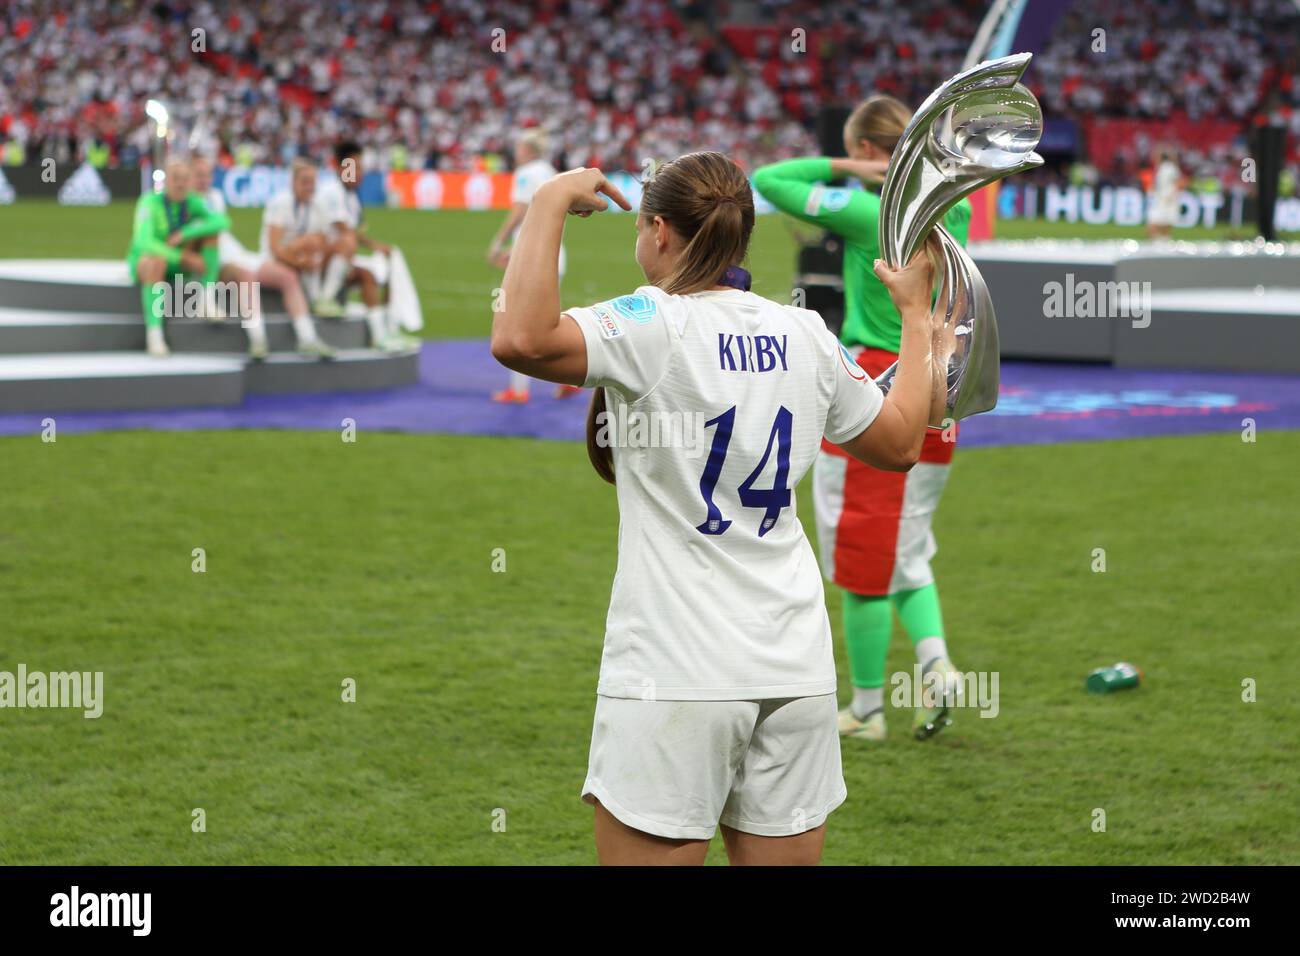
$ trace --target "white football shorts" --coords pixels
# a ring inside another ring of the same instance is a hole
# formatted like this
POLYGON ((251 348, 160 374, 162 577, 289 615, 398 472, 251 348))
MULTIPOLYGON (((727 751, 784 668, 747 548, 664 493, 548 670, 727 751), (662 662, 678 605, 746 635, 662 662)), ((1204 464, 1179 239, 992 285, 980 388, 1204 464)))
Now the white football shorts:
POLYGON ((819 827, 847 795, 842 772, 835 694, 808 697, 739 701, 653 701, 598 696, 583 800, 594 804, 596 799, 620 822, 647 833, 673 839, 710 839, 718 824, 760 836, 791 836, 819 827))

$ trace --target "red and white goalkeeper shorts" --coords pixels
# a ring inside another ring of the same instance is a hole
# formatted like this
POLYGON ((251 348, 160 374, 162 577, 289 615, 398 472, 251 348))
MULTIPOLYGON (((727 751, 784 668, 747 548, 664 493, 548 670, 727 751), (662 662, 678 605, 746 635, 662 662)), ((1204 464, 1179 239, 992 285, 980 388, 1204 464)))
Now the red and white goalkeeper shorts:
MULTIPOLYGON (((854 459, 825 440, 814 466, 813 491, 821 564, 826 578, 853 593, 872 596, 891 594, 923 587, 934 582, 930 561, 938 548, 930 525, 947 480, 956 441, 956 424, 946 433, 928 429, 919 463, 906 473, 880 471, 854 459)), ((855 358, 873 378, 897 360, 897 354, 881 349, 862 349, 855 358)))

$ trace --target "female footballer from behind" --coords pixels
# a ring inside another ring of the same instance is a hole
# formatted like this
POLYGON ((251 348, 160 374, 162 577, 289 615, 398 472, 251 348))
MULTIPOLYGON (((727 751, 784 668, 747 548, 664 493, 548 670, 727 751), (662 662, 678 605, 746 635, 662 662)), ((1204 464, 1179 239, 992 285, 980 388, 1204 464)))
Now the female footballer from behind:
MULTIPOLYGON (((916 709, 913 730, 918 739, 928 738, 951 722, 948 715, 961 686, 948 654, 938 594, 930 564, 937 547, 930 525, 947 479, 956 439, 956 426, 926 435, 919 465, 906 474, 874 468, 825 441, 814 468, 814 501, 821 557, 826 576, 843 589, 843 619, 854 696, 838 718, 842 735, 880 742, 886 736, 883 688, 894 611, 911 641, 923 674, 941 673, 941 692, 916 709)), ((905 323, 873 265, 878 255, 879 191, 893 149, 911 118, 906 106, 890 96, 873 96, 854 109, 843 130, 847 159, 817 158, 794 159, 759 168, 754 174, 754 188, 780 210, 845 238, 843 269, 846 317, 839 338, 870 377, 880 375, 897 359, 905 323), (862 180, 866 190, 833 189, 821 184, 846 176, 862 180)), ((971 208, 965 199, 946 214, 943 225, 965 245, 971 208)))
POLYGON ((597 389, 588 423, 588 453, 599 475, 616 484, 620 513, 618 561, 607 620, 584 799, 593 805, 597 855, 606 864, 700 864, 719 823, 734 864, 811 864, 820 861, 827 815, 846 798, 836 728, 834 663, 821 578, 796 512, 793 490, 812 463, 823 437, 877 467, 907 470, 919 457, 927 421, 943 411, 929 352, 931 269, 924 255, 901 271, 878 267, 902 314, 900 373, 887 399, 840 347, 816 313, 771 302, 748 291, 748 274, 741 268, 754 222, 753 196, 742 170, 720 153, 692 153, 663 165, 644 187, 634 254, 648 281, 633 293, 585 308, 560 309, 557 262, 566 213, 584 216, 627 201, 598 169, 576 169, 540 185, 528 209, 508 265, 492 335, 492 354, 507 367, 552 382, 597 389), (696 439, 670 447, 616 446, 600 437, 633 411, 641 422, 699 421, 696 439))

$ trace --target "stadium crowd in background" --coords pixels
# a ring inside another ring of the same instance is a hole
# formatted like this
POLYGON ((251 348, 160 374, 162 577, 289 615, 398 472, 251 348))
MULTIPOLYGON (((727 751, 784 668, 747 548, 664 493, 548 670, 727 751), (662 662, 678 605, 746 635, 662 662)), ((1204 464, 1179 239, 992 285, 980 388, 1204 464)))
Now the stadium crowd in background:
POLYGON ((688 30, 665 0, 631 0, 612 15, 607 0, 489 6, 481 0, 452 0, 433 15, 426 4, 408 1, 376 5, 292 1, 273 5, 160 2, 145 16, 137 6, 82 0, 55 14, 42 3, 18 3, 0 15, 1 133, 25 154, 80 156, 103 149, 105 161, 130 164, 147 144, 142 102, 149 95, 191 105, 235 161, 284 163, 301 153, 318 154, 344 135, 357 139, 390 168, 470 168, 482 155, 506 155, 515 129, 543 123, 566 162, 638 167, 641 155, 673 155, 707 142, 743 159, 804 151, 811 141, 802 126, 787 117, 762 78, 739 69, 722 44, 688 30), (203 26, 205 53, 191 54, 193 26, 203 26))
MULTIPOLYGON (((982 0, 916 0, 904 6, 872 2, 833 10, 814 0, 752 0, 713 5, 667 0, 544 0, 521 2, 391 0, 380 4, 302 0, 267 3, 164 0, 147 5, 99 0, 13 0, 0 11, 0 148, 8 165, 46 157, 104 165, 134 165, 148 145, 142 102, 151 95, 180 104, 221 147, 223 163, 287 165, 297 155, 320 156, 343 137, 362 143, 370 168, 504 169, 513 131, 535 125, 547 130, 558 165, 640 169, 647 157, 671 156, 703 147, 722 150, 746 167, 816 151, 812 131, 817 109, 828 103, 853 103, 874 92, 893 94, 913 106, 959 66, 988 4, 982 0)), ((1232 121, 1243 127, 1260 112, 1289 127, 1300 144, 1300 60, 1295 6, 1287 0, 1078 0, 1058 25, 1027 77, 1051 119, 1114 117, 1232 121), (1093 33, 1105 25, 1106 69, 1096 69, 1093 33)), ((1180 162, 1193 175, 1211 167, 1226 178, 1247 149, 1243 137, 1234 143, 1180 143, 1180 162)), ((1100 174, 1133 182, 1155 144, 1143 142, 1108 152, 1100 174)), ((1300 169, 1300 145, 1289 162, 1300 169)))

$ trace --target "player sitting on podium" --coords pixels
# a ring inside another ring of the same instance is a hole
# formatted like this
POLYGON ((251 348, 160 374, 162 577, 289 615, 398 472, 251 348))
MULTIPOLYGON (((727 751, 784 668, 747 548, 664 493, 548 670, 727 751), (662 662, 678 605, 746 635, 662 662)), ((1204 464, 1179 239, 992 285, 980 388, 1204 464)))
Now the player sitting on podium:
POLYGON ((215 243, 203 241, 230 227, 228 217, 213 212, 200 197, 190 192, 190 168, 184 160, 172 159, 166 163, 164 190, 142 194, 136 205, 132 238, 127 258, 129 273, 141 286, 141 297, 148 354, 165 358, 169 353, 163 330, 165 313, 169 311, 167 282, 180 275, 210 283, 218 279, 219 259, 215 243))
MULTIPOLYGON (((330 224, 316 198, 316 167, 309 160, 299 158, 292 163, 290 189, 273 196, 264 210, 260 246, 263 259, 282 264, 297 273, 310 296, 326 256, 330 224)), ((294 327, 298 337, 298 352, 326 358, 334 358, 335 350, 318 338, 311 318, 305 314, 294 317, 294 327)))
MULTIPOLYGON (((265 358, 269 350, 260 304, 260 288, 271 288, 279 291, 301 345, 307 343, 303 349, 307 355, 320 355, 320 345, 297 273, 284 263, 246 249, 229 230, 220 233, 217 243, 220 254, 220 274, 223 280, 234 281, 244 288, 256 285, 259 295, 252 297, 249 314, 242 317, 249 336, 250 354, 255 358, 265 358)), ((223 193, 212 185, 213 162, 206 158, 197 158, 192 163, 193 188, 214 211, 225 213, 226 205, 223 193)))
POLYGON ((330 223, 325 263, 321 273, 317 297, 313 299, 313 311, 320 316, 340 316, 343 311, 343 298, 350 287, 359 286, 366 313, 372 346, 387 351, 403 351, 417 345, 419 340, 403 334, 392 301, 385 305, 386 282, 395 284, 406 271, 399 251, 371 237, 367 232, 362 204, 358 195, 362 174, 362 148, 354 141, 343 141, 335 146, 336 175, 325 177, 319 184, 315 199, 322 207, 322 217, 330 223), (362 248, 372 255, 357 255, 362 248))

